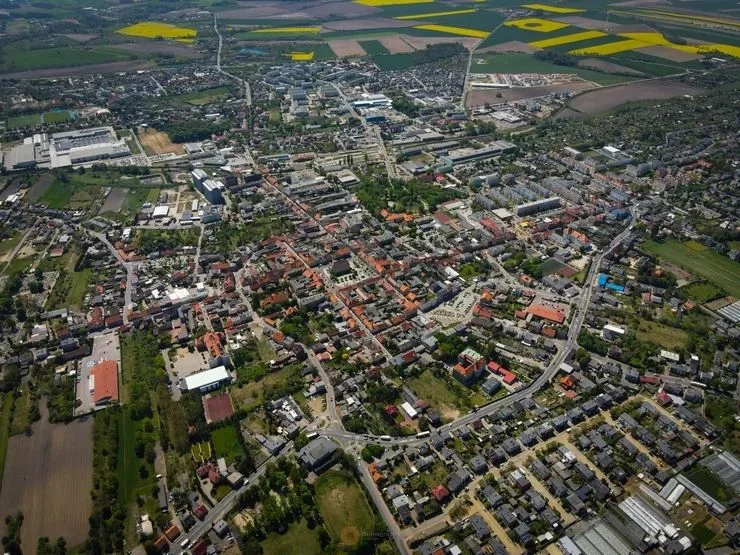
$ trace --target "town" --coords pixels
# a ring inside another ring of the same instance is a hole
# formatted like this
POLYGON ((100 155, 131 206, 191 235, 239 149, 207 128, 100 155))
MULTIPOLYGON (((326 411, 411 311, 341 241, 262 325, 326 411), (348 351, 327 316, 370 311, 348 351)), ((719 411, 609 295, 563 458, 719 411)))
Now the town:
MULTIPOLYGON (((647 78, 622 58, 577 69, 546 41, 605 41, 608 33, 541 40, 538 54, 524 49, 517 18, 553 17, 566 7, 533 4, 495 9, 506 42, 480 49, 499 31, 454 40, 404 43, 399 34, 358 40, 342 34, 314 47, 299 40, 309 27, 289 28, 290 49, 271 27, 242 29, 239 17, 199 9, 160 18, 180 25, 139 23, 116 31, 127 44, 172 50, 155 64, 107 59, 116 69, 50 68, 0 73, 0 453, 0 529, 5 553, 251 554, 320 553, 427 555, 512 554, 733 553, 740 544, 740 417, 740 240, 738 208, 738 57, 720 35, 705 53, 678 38, 639 48, 646 59, 683 44, 686 68, 647 78), (519 41, 522 70, 492 67, 486 56, 519 41)), ((358 8, 337 28, 352 32, 374 2, 346 2, 358 8)), ((632 41, 648 40, 618 16, 609 31, 632 41)), ((2 40, 18 32, 14 2, 2 40)), ((402 25, 411 15, 400 11, 375 16, 402 25)), ((688 10, 673 17, 700 28, 703 20, 688 10)), ((724 12, 709 22, 721 29, 737 19, 724 12)), ((567 25, 586 27, 587 15, 570 15, 567 25)), ((44 17, 22 19, 46 29, 44 17)), ((277 15, 261 3, 265 22, 277 15)))

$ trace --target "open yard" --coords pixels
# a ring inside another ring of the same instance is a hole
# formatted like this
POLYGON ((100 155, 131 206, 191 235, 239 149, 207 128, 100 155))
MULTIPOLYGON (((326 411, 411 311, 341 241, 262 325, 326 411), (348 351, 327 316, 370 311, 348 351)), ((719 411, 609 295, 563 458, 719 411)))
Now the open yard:
POLYGON ((303 383, 299 375, 300 366, 292 365, 268 374, 258 381, 252 381, 240 387, 235 387, 230 390, 235 407, 237 411, 242 409, 248 412, 262 405, 265 400, 279 397, 281 392, 285 394, 301 389, 303 383))
POLYGON ((231 94, 228 88, 223 86, 221 87, 207 89, 174 97, 172 97, 172 100, 196 106, 201 106, 217 102, 220 102, 230 97, 231 94))
POLYGON ((707 280, 735 297, 740 298, 740 264, 695 241, 681 242, 674 240, 668 240, 663 242, 646 242, 642 247, 649 253, 655 255, 690 272, 707 280))
POLYGON ((687 333, 682 330, 654 322, 641 320, 639 326, 635 331, 638 340, 652 343, 668 349, 679 349, 685 347, 689 338, 687 333))
POLYGON ((686 474, 686 477, 719 502, 724 503, 728 502, 734 495, 733 491, 722 483, 722 481, 711 471, 698 465, 694 470, 686 474))
POLYGON ((406 380, 406 382, 417 394, 420 397, 439 409, 444 417, 456 417, 460 410, 466 409, 471 403, 465 396, 463 391, 458 390, 457 386, 448 384, 441 379, 436 377, 430 370, 425 370, 420 376, 406 380))
POLYGON ((10 439, 0 500, 0 527, 4 527, 4 516, 20 511, 25 515, 21 533, 22 545, 32 552, 41 536, 53 538, 63 536, 70 547, 82 544, 88 536, 89 525, 88 520, 92 510, 91 490, 93 477, 92 454, 92 440, 93 422, 91 418, 75 421, 67 425, 48 423, 46 408, 42 407, 42 420, 34 424, 32 436, 19 435, 10 439))
POLYGON ((270 533, 260 544, 262 547, 264 555, 282 555, 296 551, 300 545, 299 551, 303 555, 320 555, 322 552, 318 537, 318 528, 309 529, 304 519, 299 522, 291 524, 285 534, 270 533))
POLYGON ((215 453, 217 457, 224 457, 229 465, 237 459, 244 456, 244 451, 237 435, 237 431, 232 425, 228 425, 214 430, 211 435, 211 439, 213 443, 215 453))
POLYGON ((173 153, 178 155, 184 153, 184 149, 182 145, 173 143, 165 132, 158 131, 151 129, 145 129, 138 132, 138 137, 147 155, 151 155, 169 153, 173 153))
POLYGON ((369 533, 372 529, 374 522, 374 516, 362 490, 351 475, 345 472, 330 470, 320 476, 315 485, 319 509, 326 526, 331 536, 342 545, 355 545, 360 539, 362 532, 369 533))
POLYGON ((721 289, 710 283, 704 282, 696 282, 683 287, 681 291, 687 294, 691 299, 701 303, 706 303, 717 299, 724 296, 724 291, 721 289))

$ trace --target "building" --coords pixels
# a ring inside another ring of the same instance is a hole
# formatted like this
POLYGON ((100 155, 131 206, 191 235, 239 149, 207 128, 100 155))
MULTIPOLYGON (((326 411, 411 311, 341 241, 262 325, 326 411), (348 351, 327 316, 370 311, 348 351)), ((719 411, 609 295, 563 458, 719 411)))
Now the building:
POLYGON ((182 379, 180 383, 180 389, 184 391, 189 391, 198 390, 203 393, 214 390, 231 381, 231 375, 224 366, 219 366, 211 369, 198 372, 182 379))
POLYGON ((202 169, 196 169, 191 172, 191 176, 195 189, 201 193, 207 199, 210 204, 224 204, 223 192, 225 189, 223 182, 211 179, 202 169))
POLYGON ((524 216, 533 214, 544 211, 556 209, 556 208, 560 207, 561 201, 560 197, 550 197, 542 199, 517 205, 514 210, 514 213, 518 216, 524 216))
POLYGON ((329 468, 334 462, 334 456, 337 450, 337 446, 325 436, 320 436, 313 440, 305 446, 297 453, 297 457, 305 467, 318 474, 329 468))
POLYGON ((95 406, 99 406, 108 404, 119 401, 118 376, 118 366, 116 362, 111 360, 106 360, 97 364, 91 369, 89 381, 91 397, 95 406))
POLYGON ((486 362, 485 358, 474 350, 470 348, 467 348, 458 355, 458 362, 453 369, 453 375, 457 380, 466 385, 470 385, 478 379, 485 368, 486 362))

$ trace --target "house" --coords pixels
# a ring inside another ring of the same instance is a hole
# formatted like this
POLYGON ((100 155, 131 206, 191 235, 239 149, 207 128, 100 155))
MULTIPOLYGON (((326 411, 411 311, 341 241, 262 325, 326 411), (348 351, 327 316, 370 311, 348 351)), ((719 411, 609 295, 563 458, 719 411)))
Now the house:
POLYGON ((450 495, 450 491, 443 485, 440 484, 432 488, 431 492, 432 496, 436 499, 438 503, 443 504, 449 499, 450 495))
POLYGON ((477 474, 481 474, 486 472, 488 468, 487 464, 484 457, 479 454, 475 456, 470 460, 469 465, 472 471, 477 474))
POLYGON ((497 378, 490 377, 482 384, 481 388, 483 392, 492 397, 501 387, 501 383, 497 378))
POLYGON ((491 535, 491 531, 489 527, 481 516, 480 514, 476 513, 468 519, 468 523, 473 529, 476 536, 478 540, 482 541, 486 539, 491 535))
POLYGON ((464 468, 460 468, 449 476, 447 483, 447 488, 450 492, 455 494, 462 490, 471 480, 472 478, 471 474, 466 470, 464 468))

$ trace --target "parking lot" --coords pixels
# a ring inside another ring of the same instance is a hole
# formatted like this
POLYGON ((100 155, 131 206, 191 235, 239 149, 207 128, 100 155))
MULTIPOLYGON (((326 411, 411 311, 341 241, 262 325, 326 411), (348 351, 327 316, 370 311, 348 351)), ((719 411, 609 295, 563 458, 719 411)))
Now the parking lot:
POLYGON ((181 397, 181 392, 178 386, 181 379, 199 371, 209 368, 208 366, 205 354, 198 351, 190 352, 186 347, 177 349, 174 357, 170 357, 170 353, 166 350, 162 352, 170 382, 170 389, 173 399, 177 401, 181 397))
POLYGON ((75 408, 75 415, 83 414, 97 410, 93 403, 89 388, 89 381, 90 371, 95 365, 104 360, 114 360, 118 365, 120 384, 120 346, 118 333, 115 331, 108 331, 98 334, 94 338, 91 355, 82 359, 79 365, 76 378, 76 398, 82 403, 75 408))

